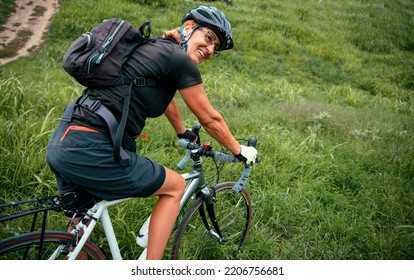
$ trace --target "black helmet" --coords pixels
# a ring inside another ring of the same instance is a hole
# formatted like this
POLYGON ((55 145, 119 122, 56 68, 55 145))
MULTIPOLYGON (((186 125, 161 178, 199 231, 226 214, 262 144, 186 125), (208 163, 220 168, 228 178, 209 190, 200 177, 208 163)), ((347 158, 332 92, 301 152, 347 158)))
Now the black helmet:
POLYGON ((224 14, 219 10, 215 7, 211 6, 199 6, 186 13, 183 18, 182 22, 193 19, 194 20, 201 25, 211 28, 219 37, 220 41, 220 46, 219 50, 227 50, 233 48, 233 41, 231 31, 231 25, 224 14))

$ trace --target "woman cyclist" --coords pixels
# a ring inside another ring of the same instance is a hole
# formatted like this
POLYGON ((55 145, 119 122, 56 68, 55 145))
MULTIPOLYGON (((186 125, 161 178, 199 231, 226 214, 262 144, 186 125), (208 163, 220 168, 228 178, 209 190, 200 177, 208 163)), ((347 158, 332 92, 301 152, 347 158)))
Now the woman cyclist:
MULTIPOLYGON (((113 200, 128 197, 139 197, 158 196, 158 200, 153 210, 149 227, 147 259, 161 259, 170 234, 173 228, 179 209, 179 204, 185 188, 185 181, 178 173, 136 153, 135 139, 143 129, 147 118, 154 118, 164 114, 170 122, 178 137, 195 140, 196 136, 184 127, 174 95, 178 90, 184 101, 207 132, 241 160, 247 163, 253 163, 257 153, 254 148, 240 145, 233 136, 220 113, 215 110, 209 101, 204 90, 200 73, 196 65, 212 58, 216 52, 227 50, 233 48, 233 42, 230 23, 222 12, 215 7, 198 6, 184 15, 181 26, 165 33, 163 37, 158 38, 139 47, 125 63, 122 70, 127 77, 142 77, 159 81, 154 85, 133 88, 128 116, 122 146, 130 159, 129 164, 122 164, 114 158, 113 143, 106 124, 102 118, 80 104, 75 107, 70 121, 62 121, 52 135, 48 145, 46 159, 51 169, 56 175, 59 193, 76 193, 76 205, 81 206, 95 199, 113 200)), ((86 89, 82 96, 98 100, 118 119, 121 117, 124 86, 115 86, 102 89, 86 89)), ((66 210, 66 215, 69 219, 74 214, 66 210)))

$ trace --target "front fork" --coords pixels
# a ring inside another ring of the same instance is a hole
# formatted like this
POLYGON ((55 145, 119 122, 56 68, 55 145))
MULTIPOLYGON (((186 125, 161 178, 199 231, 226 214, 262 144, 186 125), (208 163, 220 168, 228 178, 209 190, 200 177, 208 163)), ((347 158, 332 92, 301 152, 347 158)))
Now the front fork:
POLYGON ((214 210, 214 205, 217 201, 217 198, 215 196, 215 192, 213 188, 205 187, 200 191, 201 195, 205 202, 201 204, 199 208, 198 208, 200 216, 207 231, 209 235, 216 237, 220 242, 224 242, 226 241, 221 231, 217 222, 217 219, 214 210), (204 210, 204 203, 205 205, 206 209, 212 225, 214 229, 211 228, 207 220, 207 218, 204 210))

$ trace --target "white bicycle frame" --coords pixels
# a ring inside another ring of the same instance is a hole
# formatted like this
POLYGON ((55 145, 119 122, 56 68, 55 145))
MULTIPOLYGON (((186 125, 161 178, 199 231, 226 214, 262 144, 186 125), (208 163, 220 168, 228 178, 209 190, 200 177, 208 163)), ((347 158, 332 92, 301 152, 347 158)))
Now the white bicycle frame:
MULTIPOLYGON (((79 241, 74 251, 69 253, 67 257, 72 260, 76 258, 90 236, 98 221, 101 220, 111 253, 113 259, 118 260, 122 259, 117 240, 107 208, 110 206, 124 202, 133 198, 127 198, 111 201, 101 201, 97 203, 87 212, 85 222, 82 218, 71 233, 78 235, 81 230, 85 232, 79 241)), ((181 212, 185 204, 190 198, 194 194, 199 190, 206 196, 211 195, 205 182, 204 172, 202 168, 199 169, 195 166, 201 166, 203 158, 199 157, 196 159, 193 158, 194 168, 191 172, 180 174, 187 182, 183 196, 180 202, 180 208, 179 212, 181 212)), ((148 230, 151 214, 138 232, 137 243, 145 249, 143 251, 138 259, 142 260, 146 259, 146 254, 148 242, 148 230)), ((251 169, 251 165, 245 165, 242 175, 235 185, 233 190, 237 192, 242 188, 247 181, 251 169)), ((213 154, 213 158, 225 162, 237 162, 236 157, 223 153, 217 152, 213 154)), ((192 157, 188 150, 185 157, 181 162, 177 164, 178 169, 183 167, 192 157)), ((181 147, 188 148, 189 140, 184 139, 180 139, 179 143, 181 147)), ((60 252, 58 248, 51 258, 55 257, 60 252)))
MULTIPOLYGON (((103 226, 104 232, 108 242, 112 257, 115 260, 122 260, 122 258, 112 223, 108 210, 108 207, 124 202, 134 198, 127 198, 110 201, 103 200, 97 203, 90 209, 88 211, 86 215, 90 217, 88 225, 83 223, 82 219, 72 231, 71 233, 77 235, 81 229, 85 232, 77 244, 76 248, 66 256, 70 260, 74 260, 78 255, 89 238, 99 220, 100 220, 103 226)), ((198 188, 203 188, 204 181, 202 177, 202 173, 194 170, 188 173, 180 174, 188 182, 186 186, 184 194, 180 202, 180 211, 181 211, 185 203, 198 188)), ((145 239, 138 244, 145 248, 138 259, 142 260, 146 259, 147 235, 145 239)), ((151 214, 141 228, 140 232, 148 233, 149 222, 151 214)), ((58 253, 59 255, 59 250, 58 248, 51 257, 51 259, 55 258, 58 253)))

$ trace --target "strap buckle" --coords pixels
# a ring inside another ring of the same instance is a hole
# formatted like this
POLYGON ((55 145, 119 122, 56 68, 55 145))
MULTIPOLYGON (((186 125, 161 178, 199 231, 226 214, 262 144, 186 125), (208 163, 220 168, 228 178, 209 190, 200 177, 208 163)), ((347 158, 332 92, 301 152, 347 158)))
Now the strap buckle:
POLYGON ((83 95, 77 102, 78 105, 89 110, 93 112, 97 110, 100 107, 101 103, 102 102, 88 95, 83 95))
POLYGON ((133 81, 133 85, 138 87, 149 86, 151 87, 156 86, 158 85, 157 80, 153 79, 149 79, 142 77, 136 77, 133 81))
POLYGON ((138 77, 134 79, 134 85, 139 87, 141 86, 145 86, 146 84, 146 79, 142 77, 138 77))

